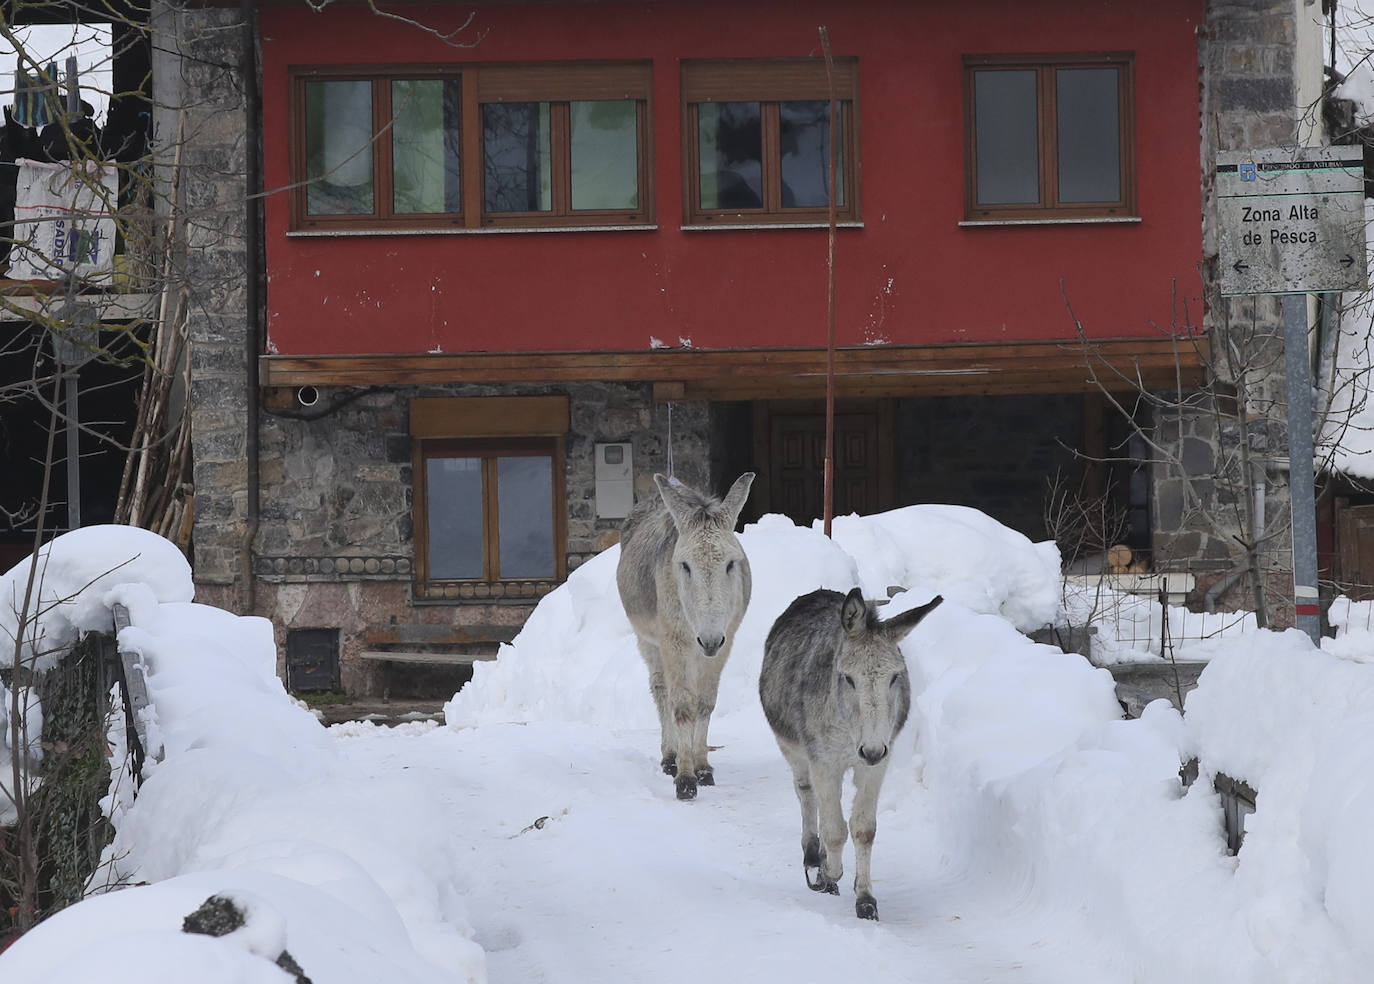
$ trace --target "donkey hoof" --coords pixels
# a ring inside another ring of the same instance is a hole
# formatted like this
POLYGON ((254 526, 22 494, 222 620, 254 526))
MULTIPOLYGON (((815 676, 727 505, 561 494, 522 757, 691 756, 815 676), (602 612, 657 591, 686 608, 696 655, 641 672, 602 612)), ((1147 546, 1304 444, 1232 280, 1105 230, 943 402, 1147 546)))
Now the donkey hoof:
POLYGON ((675 783, 677 800, 690 801, 696 799, 698 783, 695 776, 688 774, 678 774, 675 783))
POLYGON ((856 901, 856 914, 858 918, 878 921, 878 911, 876 901, 872 896, 865 895, 859 897, 856 901))
POLYGON ((819 868, 806 868, 805 873, 807 883, 809 888, 814 891, 835 895, 840 894, 837 882, 828 879, 819 868))
POLYGON ((677 774, 677 769, 675 755, 670 754, 663 757, 660 763, 663 773, 674 778, 677 774))
POLYGON ((709 768, 697 769, 696 776, 698 785, 703 786, 715 786, 713 770, 709 768))

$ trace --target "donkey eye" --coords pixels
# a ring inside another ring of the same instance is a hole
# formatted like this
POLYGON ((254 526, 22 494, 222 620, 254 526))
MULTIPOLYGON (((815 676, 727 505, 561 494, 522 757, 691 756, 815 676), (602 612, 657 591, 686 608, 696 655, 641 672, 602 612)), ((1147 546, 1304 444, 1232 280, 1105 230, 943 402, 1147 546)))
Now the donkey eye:
POLYGON ((691 574, 691 570, 690 565, 686 562, 681 562, 680 566, 682 571, 685 575, 690 576, 691 574))
POLYGON ((855 682, 852 676, 848 674, 843 674, 843 678, 846 684, 851 688, 855 688, 856 686, 855 682))
POLYGON ((899 674, 893 674, 890 681, 890 687, 894 687, 897 685, 899 678, 899 674))
POLYGON ((735 567, 735 563, 733 559, 732 559, 727 562, 726 569, 726 573, 728 574, 732 573, 735 567))

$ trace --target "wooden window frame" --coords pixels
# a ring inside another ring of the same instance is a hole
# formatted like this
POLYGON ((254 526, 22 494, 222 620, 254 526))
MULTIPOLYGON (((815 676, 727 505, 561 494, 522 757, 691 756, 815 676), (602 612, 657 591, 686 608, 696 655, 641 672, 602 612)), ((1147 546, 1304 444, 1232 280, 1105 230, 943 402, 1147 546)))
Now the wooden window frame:
POLYGON ((1136 183, 1134 54, 1129 52, 1101 52, 1076 54, 983 55, 963 57, 963 86, 965 141, 965 219, 971 222, 990 221, 1137 218, 1136 183), (1056 72, 1061 69, 1095 69, 1110 68, 1118 71, 1118 141, 1121 165, 1121 199, 1112 202, 1066 203, 1058 202, 1057 111, 1056 72), (1037 72, 1037 135, 1040 182, 1038 203, 978 204, 976 200, 977 174, 976 115, 974 76, 979 70, 1015 70, 1037 72))
MULTIPOLYGON (((567 578, 567 519, 564 436, 569 422, 567 397, 442 398, 416 398, 410 404, 412 449, 414 553, 414 576, 417 600, 451 598, 444 586, 536 585, 538 596, 567 578), (427 465, 432 457, 458 457, 482 458, 483 536, 483 577, 474 579, 442 579, 429 577, 429 515, 427 465), (550 578, 500 577, 499 502, 496 483, 497 458, 517 456, 547 457, 551 460, 554 575, 550 578)), ((475 597, 488 601, 499 593, 482 590, 475 597)))
MULTIPOLYGON (((781 156, 779 144, 779 102, 830 99, 825 63, 817 58, 684 61, 681 71, 683 213, 685 225, 789 224, 808 225, 827 223, 830 211, 827 207, 784 208, 781 203, 781 156), (701 185, 698 105, 716 102, 760 102, 763 138, 761 182, 764 204, 758 209, 704 209, 699 198, 701 185)), ((837 196, 846 203, 835 211, 838 222, 861 222, 860 185, 861 181, 858 59, 847 57, 834 60, 834 81, 836 96, 841 108, 839 142, 842 180, 837 187, 837 196)))
POLYGON ((294 231, 361 231, 567 227, 650 226, 654 221, 652 110, 652 65, 644 61, 514 65, 296 66, 289 68, 288 142, 290 183, 290 229, 294 231), (397 80, 457 80, 460 88, 459 136, 462 210, 456 213, 394 214, 390 84, 397 80), (373 176, 374 211, 369 215, 309 215, 306 208, 306 83, 330 81, 366 81, 372 88, 373 176), (484 213, 484 194, 482 105, 490 102, 550 102, 552 211, 484 213), (636 102, 638 206, 634 209, 576 210, 572 209, 569 102, 599 99, 636 102))

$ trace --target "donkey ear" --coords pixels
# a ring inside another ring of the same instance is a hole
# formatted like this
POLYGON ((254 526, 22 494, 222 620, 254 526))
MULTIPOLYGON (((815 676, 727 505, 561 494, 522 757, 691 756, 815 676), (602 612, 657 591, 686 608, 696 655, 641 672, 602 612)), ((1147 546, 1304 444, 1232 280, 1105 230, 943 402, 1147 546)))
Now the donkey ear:
POLYGON ((755 474, 747 471, 737 478, 722 502, 723 509, 729 518, 729 524, 732 531, 747 499, 755 474))
POLYGON ((855 587, 847 594, 842 605, 840 616, 842 626, 847 634, 853 635, 864 630, 867 623, 868 606, 863 597, 862 591, 859 587, 855 587))
POLYGON ((943 602, 943 597, 938 595, 926 604, 902 613, 882 623, 889 637, 894 643, 899 642, 903 639, 932 611, 943 602))
POLYGON ((681 528, 693 514, 694 507, 685 487, 678 479, 655 473, 654 480, 662 499, 677 527, 681 528))

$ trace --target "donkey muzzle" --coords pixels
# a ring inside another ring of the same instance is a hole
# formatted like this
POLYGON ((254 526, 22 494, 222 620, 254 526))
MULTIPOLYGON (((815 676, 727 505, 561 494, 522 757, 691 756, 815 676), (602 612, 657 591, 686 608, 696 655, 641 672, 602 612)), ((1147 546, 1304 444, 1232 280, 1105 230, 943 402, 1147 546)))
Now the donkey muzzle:
POLYGON ((701 635, 696 638, 697 643, 706 658, 714 658, 723 646, 725 641, 724 634, 720 635, 701 635))
POLYGON ((885 758, 888 752, 888 746, 886 744, 879 746, 860 745, 858 751, 861 758, 869 765, 876 765, 885 758))

